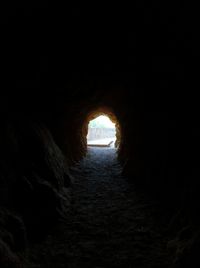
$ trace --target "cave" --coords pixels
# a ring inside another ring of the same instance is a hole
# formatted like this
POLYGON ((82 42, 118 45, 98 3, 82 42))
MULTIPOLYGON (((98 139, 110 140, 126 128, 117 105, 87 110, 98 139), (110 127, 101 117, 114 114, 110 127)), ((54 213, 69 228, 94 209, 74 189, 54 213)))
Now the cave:
POLYGON ((200 236, 199 217, 200 200, 199 165, 199 108, 198 99, 193 91, 198 88, 198 73, 194 63, 198 54, 198 44, 195 17, 188 14, 190 8, 178 3, 170 4, 140 1, 134 3, 134 7, 100 6, 92 7, 86 4, 74 7, 51 6, 45 1, 27 3, 20 1, 19 3, 5 6, 1 19, 3 27, 2 40, 0 112, 1 127, 0 140, 0 267, 4 268, 65 267, 112 268, 129 267, 157 267, 170 268, 199 267, 200 236), (87 139, 89 122, 101 115, 107 116, 115 126, 116 138, 113 146, 89 146, 87 139))

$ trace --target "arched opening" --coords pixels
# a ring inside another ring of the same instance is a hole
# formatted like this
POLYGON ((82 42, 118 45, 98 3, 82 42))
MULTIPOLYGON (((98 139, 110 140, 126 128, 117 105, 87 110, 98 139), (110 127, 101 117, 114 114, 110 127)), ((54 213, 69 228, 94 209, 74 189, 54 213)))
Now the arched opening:
POLYGON ((101 107, 91 111, 87 114, 85 121, 83 125, 83 136, 85 141, 86 147, 94 146, 103 147, 109 147, 118 149, 120 145, 121 137, 121 132, 120 125, 117 119, 117 118, 111 108, 105 107, 101 107))
POLYGON ((115 123, 114 123, 110 120, 108 116, 104 115, 99 115, 101 116, 98 116, 94 119, 90 121, 89 122, 88 127, 87 142, 87 146, 100 147, 110 147, 114 148, 115 147, 116 137, 116 130, 115 123))

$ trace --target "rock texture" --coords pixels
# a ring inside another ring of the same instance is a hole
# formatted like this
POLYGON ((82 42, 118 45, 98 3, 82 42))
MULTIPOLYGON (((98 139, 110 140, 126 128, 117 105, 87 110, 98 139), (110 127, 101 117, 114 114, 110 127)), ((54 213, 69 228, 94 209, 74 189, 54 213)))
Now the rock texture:
POLYGON ((159 218, 159 207, 154 200, 150 199, 142 193, 138 193, 133 183, 127 180, 121 173, 121 166, 117 158, 116 149, 90 148, 86 157, 78 164, 72 167, 71 171, 74 176, 73 195, 73 200, 69 218, 61 222, 53 234, 48 237, 41 245, 36 245, 30 249, 29 253, 28 264, 30 268, 38 266, 42 268, 49 267, 72 267, 76 268, 91 267, 109 267, 113 268, 130 267, 164 267, 169 267, 172 263, 171 252, 167 248, 168 237, 164 231, 166 224, 160 225, 161 218, 159 218))
MULTIPOLYGON (((29 230, 36 226, 45 226, 45 219, 53 220, 59 214, 64 194, 60 189, 63 184, 63 170, 54 156, 59 148, 53 149, 53 139, 66 157, 69 164, 74 164, 86 154, 85 136, 87 116, 103 106, 110 109, 120 125, 120 146, 118 155, 123 167, 123 173, 136 185, 159 200, 167 219, 172 219, 171 232, 171 241, 178 241, 178 250, 183 241, 177 236, 184 230, 189 228, 187 253, 177 255, 177 263, 188 254, 188 259, 193 259, 198 243, 190 241, 198 241, 200 192, 199 175, 199 156, 200 140, 198 87, 199 89, 199 74, 198 65, 199 45, 198 34, 199 30, 198 11, 194 6, 177 1, 135 1, 129 5, 90 5, 85 3, 71 7, 55 4, 51 6, 47 1, 21 1, 11 4, 5 1, 1 18, 1 46, 2 52, 1 59, 0 132, 0 204, 4 207, 15 210, 23 216, 29 230), (23 198, 27 198, 27 202, 33 211, 33 226, 30 213, 24 204, 23 198), (43 200, 42 195, 49 199, 49 203, 43 200), (43 124, 50 131, 51 137, 44 128, 43 124), (22 195, 18 194, 20 184, 22 195), (39 214, 43 219, 40 225, 39 214), (52 160, 43 159, 49 156, 52 160), (61 177, 57 181, 58 173, 61 177)), ((66 180, 68 186, 68 174, 66 180)))
POLYGON ((6 121, 2 129, 0 143, 1 150, 0 165, 1 178, 0 183, 1 187, 0 194, 0 267, 20 267, 20 261, 16 254, 27 248, 27 241, 39 240, 52 228, 59 217, 66 217, 70 201, 70 195, 69 188, 71 184, 71 177, 68 170, 68 166, 65 158, 58 147, 55 143, 52 136, 46 127, 38 123, 30 122, 21 117, 6 121))

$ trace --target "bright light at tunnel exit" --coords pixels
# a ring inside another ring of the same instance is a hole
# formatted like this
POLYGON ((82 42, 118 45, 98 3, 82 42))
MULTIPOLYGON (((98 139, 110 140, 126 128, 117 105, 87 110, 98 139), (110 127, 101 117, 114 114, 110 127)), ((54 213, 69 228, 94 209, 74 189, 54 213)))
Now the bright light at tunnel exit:
POLYGON ((87 143, 88 146, 94 146, 99 147, 97 146, 104 147, 115 147, 116 135, 116 130, 115 123, 112 123, 108 116, 102 115, 101 115, 90 121, 88 126, 87 143))
POLYGON ((115 128, 115 124, 113 123, 112 122, 109 118, 109 117, 102 115, 100 116, 99 116, 93 120, 92 119, 89 123, 89 128, 96 128, 94 127, 103 128, 113 128, 113 129, 115 128))

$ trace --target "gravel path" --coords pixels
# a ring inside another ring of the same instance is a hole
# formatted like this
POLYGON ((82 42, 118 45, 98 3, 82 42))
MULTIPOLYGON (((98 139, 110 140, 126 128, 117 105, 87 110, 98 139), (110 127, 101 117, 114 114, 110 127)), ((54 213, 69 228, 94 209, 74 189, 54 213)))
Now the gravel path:
POLYGON ((167 239, 162 234, 162 229, 156 220, 158 212, 155 203, 147 201, 145 196, 136 193, 133 184, 121 176, 121 168, 116 158, 116 154, 115 149, 109 148, 89 148, 87 157, 70 170, 75 177, 73 189, 73 202, 69 219, 61 222, 53 234, 49 235, 42 245, 36 245, 31 248, 29 254, 29 262, 28 267, 35 268, 43 267, 58 268, 80 268, 84 267, 89 268, 120 267, 129 268, 150 267, 155 268, 160 267, 164 268, 169 266, 169 257, 166 248, 167 239))

